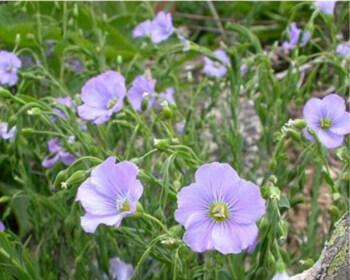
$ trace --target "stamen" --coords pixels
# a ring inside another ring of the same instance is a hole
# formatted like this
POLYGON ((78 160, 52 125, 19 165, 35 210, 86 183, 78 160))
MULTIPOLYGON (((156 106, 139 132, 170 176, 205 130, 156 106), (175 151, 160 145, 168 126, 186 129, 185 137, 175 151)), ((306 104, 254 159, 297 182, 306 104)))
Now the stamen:
POLYGON ((218 222, 222 222, 228 219, 229 217, 229 213, 228 208, 226 204, 222 202, 216 202, 212 204, 209 210, 209 216, 218 222))
POLYGON ((327 129, 331 127, 332 123, 332 121, 328 118, 325 118, 321 119, 320 123, 320 127, 324 129, 327 129))

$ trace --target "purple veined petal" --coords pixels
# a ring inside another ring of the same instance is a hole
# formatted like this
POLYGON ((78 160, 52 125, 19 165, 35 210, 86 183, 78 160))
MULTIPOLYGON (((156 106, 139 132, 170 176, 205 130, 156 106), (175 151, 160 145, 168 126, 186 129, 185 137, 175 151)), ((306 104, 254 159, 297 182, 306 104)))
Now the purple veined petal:
POLYGON ((252 254, 255 250, 259 242, 258 236, 253 243, 249 246, 247 248, 247 252, 250 254, 252 254))
POLYGON ((350 133, 350 113, 346 112, 345 112, 343 116, 339 118, 334 122, 330 128, 330 130, 331 132, 336 134, 345 135, 350 133))
POLYGON ((120 225, 122 218, 120 215, 115 215, 117 214, 112 215, 102 216, 94 215, 87 213, 85 215, 81 217, 81 225, 85 232, 90 233, 94 233, 99 225, 99 224, 103 224, 111 226, 115 226, 117 227, 120 225))
POLYGON ((94 185, 97 190, 102 194, 116 198, 120 193, 118 189, 114 188, 115 181, 114 180, 116 176, 114 171, 114 167, 116 163, 116 158, 114 157, 108 157, 105 161, 98 165, 92 170, 90 179, 89 179, 94 185))
POLYGON ((60 158, 58 154, 56 154, 52 157, 48 157, 43 160, 42 165, 45 168, 51 168, 58 162, 60 158))
POLYGON ((320 99, 316 98, 311 98, 305 105, 303 111, 303 115, 305 120, 310 127, 314 129, 319 127, 319 123, 323 116, 322 111, 323 113, 323 103, 320 99))
POLYGON ((198 185, 201 185, 203 193, 206 191, 213 194, 217 200, 222 200, 226 189, 229 188, 230 192, 235 192, 236 190, 235 188, 231 188, 239 179, 239 177, 235 170, 228 164, 224 163, 213 162, 211 163, 205 164, 198 168, 195 175, 195 180, 198 185))
POLYGON ((101 118, 98 122, 98 124, 101 124, 105 122, 109 119, 109 114, 107 110, 94 107, 91 106, 87 104, 83 104, 83 105, 78 106, 78 113, 81 118, 85 120, 93 120, 101 118))
POLYGON ((81 98, 83 102, 93 108, 100 109, 100 110, 105 109, 110 97, 106 90, 102 87, 101 86, 101 75, 98 76, 91 79, 86 82, 82 89, 81 98))
POLYGON ((256 185, 250 182, 240 179, 237 187, 238 191, 236 196, 230 194, 229 192, 225 201, 229 201, 230 200, 229 196, 231 196, 233 200, 231 204, 232 205, 231 214, 232 215, 231 220, 237 224, 242 225, 252 224, 258 221, 262 217, 265 212, 265 201, 261 195, 260 188, 256 185))
POLYGON ((220 78, 226 75, 227 71, 226 67, 230 66, 230 61, 228 56, 223 50, 219 49, 218 49, 214 51, 214 55, 221 61, 221 63, 216 61, 215 62, 207 57, 204 57, 204 64, 203 73, 207 75, 208 76, 213 77, 220 78))
POLYGON ((190 225, 192 220, 197 216, 192 216, 193 214, 197 215, 207 215, 210 206, 212 202, 215 199, 214 196, 202 191, 202 187, 195 183, 187 187, 183 187, 177 195, 177 200, 178 208, 175 212, 175 217, 176 221, 186 226, 190 225))
POLYGON ((77 193, 76 200, 80 202, 86 212, 96 216, 102 216, 117 215, 116 196, 101 193, 98 188, 89 177, 79 188, 77 193))
POLYGON ((138 111, 142 111, 142 103, 145 97, 149 99, 148 109, 151 108, 155 93, 155 87, 156 81, 152 79, 147 79, 145 76, 141 75, 139 76, 138 76, 133 80, 132 85, 128 92, 128 99, 130 103, 134 110, 138 111))
POLYGON ((14 138, 16 134, 17 130, 16 126, 13 126, 9 131, 8 128, 8 124, 4 122, 0 122, 0 138, 1 138, 5 140, 10 140, 14 138))
POLYGON ((191 225, 186 231, 183 237, 184 242, 190 247, 192 251, 200 253, 205 251, 214 249, 214 247, 212 239, 212 232, 214 225, 214 223, 210 221, 207 217, 203 217, 202 219, 197 220, 197 222, 191 224, 191 225))
POLYGON ((329 131, 322 130, 324 129, 320 129, 317 131, 317 135, 321 143, 327 148, 331 149, 336 148, 342 145, 344 140, 344 136, 342 135, 335 134, 328 130, 329 131))
POLYGON ((48 148, 49 152, 53 154, 56 153, 57 153, 62 150, 62 147, 58 138, 53 138, 48 141, 48 148))
POLYGON ((288 33, 289 33, 290 44, 296 46, 298 42, 300 35, 301 31, 297 26, 295 22, 292 22, 289 27, 288 33))
POLYGON ((100 125, 108 121, 111 117, 113 113, 112 111, 106 111, 105 114, 99 116, 95 118, 96 119, 92 122, 95 123, 93 124, 100 125))
POLYGON ((336 54, 343 56, 350 57, 350 46, 344 43, 340 44, 339 44, 336 49, 336 54))
POLYGON ((59 155, 60 157, 60 161, 61 159, 62 163, 68 166, 72 164, 76 159, 76 157, 70 153, 66 151, 62 151, 62 153, 61 151, 59 155))
POLYGON ((153 28, 153 24, 152 21, 148 20, 145 21, 139 24, 134 28, 132 32, 132 36, 133 38, 144 37, 150 36, 153 28))
POLYGON ((246 250, 249 246, 253 245, 258 235, 258 230, 256 224, 243 225, 239 225, 234 223, 226 222, 217 224, 213 228, 212 233, 212 237, 214 248, 223 254, 229 254, 233 253, 236 254, 246 250))
POLYGON ((157 14, 155 18, 152 22, 151 38, 153 43, 157 44, 168 39, 172 34, 174 32, 174 28, 172 22, 172 17, 170 13, 166 13, 162 11, 157 14))
POLYGON ((330 0, 326 1, 322 0, 316 0, 314 3, 315 7, 319 9, 320 11, 326 15, 330 15, 334 14, 335 6, 337 1, 333 0, 334 1, 330 0))
POLYGON ((2 221, 0 219, 0 232, 4 232, 6 228, 2 221))
POLYGON ((325 96, 322 100, 323 104, 324 102, 323 113, 324 113, 323 117, 327 117, 333 121, 334 122, 338 119, 342 117, 344 114, 346 109, 345 107, 345 103, 343 98, 336 94, 332 94, 325 96))
POLYGON ((105 88, 108 93, 109 97, 109 101, 114 98, 118 99, 117 100, 116 104, 110 109, 114 112, 120 111, 122 109, 124 97, 126 96, 126 92, 127 92, 125 84, 125 80, 123 76, 119 73, 114 71, 108 71, 101 75, 101 79, 105 88))
POLYGON ((109 266, 110 274, 113 280, 128 280, 132 278, 132 273, 133 275, 134 270, 132 265, 124 262, 117 257, 110 259, 109 264, 109 266))

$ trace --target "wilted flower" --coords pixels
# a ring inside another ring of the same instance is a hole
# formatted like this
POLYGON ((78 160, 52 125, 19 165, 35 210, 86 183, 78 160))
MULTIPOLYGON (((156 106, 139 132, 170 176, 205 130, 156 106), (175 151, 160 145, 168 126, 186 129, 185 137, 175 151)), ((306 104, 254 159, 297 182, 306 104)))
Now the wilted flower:
POLYGON ((17 73, 18 69, 20 68, 22 64, 19 58, 14 53, 5 51, 0 51, 0 85, 4 85, 13 86, 17 83, 18 78, 17 73))
POLYGON ((217 250, 223 254, 238 253, 249 248, 255 241, 258 235, 258 230, 256 223, 265 212, 265 202, 261 196, 259 187, 252 183, 241 179, 230 165, 215 162, 203 165, 196 171, 195 178, 195 183, 183 188, 177 195, 178 203, 178 208, 175 213, 175 219, 185 227, 186 231, 183 238, 184 242, 195 252, 203 252, 207 250, 217 250))
POLYGON ((272 279, 273 280, 289 280, 290 278, 286 272, 281 272, 276 274, 275 274, 272 279))
POLYGON ((116 163, 115 157, 110 157, 96 167, 95 167, 88 179, 82 183, 78 190, 76 200, 80 202, 85 211, 85 215, 81 217, 81 225, 85 232, 94 233, 99 224, 104 224, 112 226, 119 227, 121 222, 124 217, 129 216, 135 212, 137 203, 143 192, 143 187, 141 183, 137 178, 138 169, 136 165, 128 161, 116 163))
POLYGON ((5 230, 5 226, 1 220, 0 221, 0 232, 6 231, 5 230))
POLYGON ((342 43, 338 45, 336 51, 337 54, 343 56, 350 57, 350 46, 344 43, 342 43))
POLYGON ((285 41, 282 45, 282 48, 287 51, 288 51, 296 47, 300 39, 300 44, 301 46, 305 46, 310 39, 311 37, 311 32, 310 32, 306 30, 303 32, 298 28, 295 22, 294 22, 292 23, 291 23, 288 29, 288 31, 289 41, 285 41))
POLYGON ((1 138, 5 140, 13 139, 16 134, 17 128, 16 130, 16 126, 13 126, 10 130, 8 127, 8 123, 4 122, 0 122, 0 138, 1 138))
POLYGON ((156 81, 152 79, 148 79, 145 75, 140 75, 135 78, 132 83, 131 87, 128 92, 128 98, 130 103, 134 110, 141 112, 144 109, 150 109, 154 104, 156 96, 155 95, 155 87, 156 81))
POLYGON ((115 257, 111 259, 110 258, 109 265, 110 274, 113 280, 127 280, 131 279, 134 270, 132 265, 124 262, 117 257, 115 257))
MULTIPOLYGON (((335 148, 340 146, 343 144, 344 136, 345 135, 350 133, 350 113, 346 112, 345 103, 342 97, 341 97, 336 94, 331 94, 322 99, 312 98, 304 105, 303 115, 308 127, 314 131, 322 144, 327 148, 335 148)), ((314 137, 304 128, 304 134, 307 139, 314 142, 314 137)))
POLYGON ((214 61, 207 57, 204 57, 204 63, 205 63, 203 71, 207 76, 219 78, 224 76, 227 72, 227 67, 230 66, 230 60, 228 56, 223 50, 219 49, 217 49, 214 53, 215 57, 220 61, 214 61))
POLYGON ((109 71, 92 78, 86 82, 82 89, 81 98, 84 103, 78 107, 78 114, 83 119, 92 121, 98 125, 108 121, 114 113, 119 112, 123 106, 123 100, 126 94, 125 79, 120 73, 113 71, 109 71))
POLYGON ((174 27, 173 27, 171 14, 161 11, 156 16, 152 21, 148 20, 145 21, 136 26, 133 31, 132 34, 134 38, 141 37, 150 37, 153 43, 157 44, 167 39, 171 36, 174 31, 174 27))
POLYGON ((323 13, 327 15, 330 15, 334 13, 335 7, 337 1, 333 0, 326 1, 322 0, 316 0, 314 3, 315 7, 317 8, 323 13))
POLYGON ((43 160, 42 165, 45 168, 50 168, 54 166, 58 161, 60 161, 67 166, 72 164, 75 160, 75 156, 65 150, 62 146, 58 138, 53 138, 48 141, 48 149, 50 153, 50 157, 47 157, 43 160))

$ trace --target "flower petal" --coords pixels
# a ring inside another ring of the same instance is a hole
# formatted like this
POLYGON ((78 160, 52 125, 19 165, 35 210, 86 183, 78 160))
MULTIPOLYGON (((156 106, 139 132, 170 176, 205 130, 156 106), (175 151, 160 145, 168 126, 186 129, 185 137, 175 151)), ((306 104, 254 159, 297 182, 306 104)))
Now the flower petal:
POLYGON ((327 117, 333 121, 337 120, 344 115, 345 111, 345 104, 344 99, 340 96, 336 94, 331 94, 326 96, 321 100, 324 104, 324 117, 327 117))
POLYGON ((343 135, 339 135, 334 133, 329 130, 324 130, 320 129, 317 131, 317 135, 320 141, 325 147, 330 149, 339 147, 340 146, 343 144, 344 137, 343 135))
POLYGON ((305 105, 303 111, 303 116, 309 127, 314 128, 312 129, 319 127, 319 123, 322 118, 323 104, 321 100, 317 98, 311 98, 305 105))
POLYGON ((260 188, 256 185, 250 182, 240 179, 238 187, 238 192, 236 196, 230 196, 234 199, 231 199, 230 203, 232 206, 231 215, 231 220, 240 225, 245 224, 249 224, 254 223, 260 219, 265 212, 265 201, 261 195, 260 188))
POLYGON ((111 226, 113 226, 113 225, 117 227, 119 226, 123 217, 119 215, 105 215, 107 216, 94 215, 87 213, 85 215, 81 217, 81 225, 85 232, 92 233, 94 233, 99 224, 103 224, 111 226))
POLYGON ((331 125, 330 131, 336 134, 340 134, 342 135, 349 134, 350 132, 350 113, 346 112, 345 112, 343 116, 337 119, 332 126, 331 125))

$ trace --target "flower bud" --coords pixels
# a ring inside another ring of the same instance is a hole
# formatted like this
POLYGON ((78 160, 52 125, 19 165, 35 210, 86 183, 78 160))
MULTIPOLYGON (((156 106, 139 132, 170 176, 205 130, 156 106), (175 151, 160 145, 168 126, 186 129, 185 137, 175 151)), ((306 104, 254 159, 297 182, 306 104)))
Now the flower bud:
POLYGON ((306 123, 304 119, 296 119, 294 122, 294 124, 295 128, 302 129, 306 127, 306 123))

